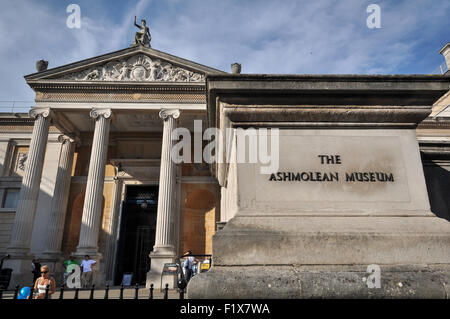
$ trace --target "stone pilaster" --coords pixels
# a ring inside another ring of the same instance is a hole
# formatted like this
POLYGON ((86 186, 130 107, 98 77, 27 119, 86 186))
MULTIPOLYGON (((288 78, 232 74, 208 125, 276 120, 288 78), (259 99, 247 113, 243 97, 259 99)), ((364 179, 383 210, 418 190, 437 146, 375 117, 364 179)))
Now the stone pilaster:
POLYGON ((98 239, 101 222, 102 205, 105 170, 109 140, 109 134, 111 117, 112 113, 110 109, 93 109, 89 115, 95 119, 95 127, 90 160, 88 176, 83 211, 79 242, 75 255, 81 257, 85 255, 89 255, 93 258, 99 259, 101 257, 98 251, 98 239))
POLYGON ((37 203, 40 187, 43 165, 48 137, 49 128, 52 116, 52 111, 48 108, 36 108, 29 111, 30 117, 35 119, 25 171, 22 180, 22 184, 12 230, 10 244, 6 251, 11 257, 6 264, 5 267, 13 268, 13 275, 11 281, 11 285, 20 284, 30 284, 32 279, 30 272, 30 268, 32 257, 30 254, 30 245, 37 203))
MULTIPOLYGON (((164 263, 174 262, 176 255, 175 230, 176 232, 176 218, 174 210, 174 201, 176 197, 175 181, 176 175, 176 166, 171 157, 171 151, 173 144, 171 137, 171 133, 176 127, 177 118, 181 115, 179 109, 162 109, 159 114, 164 123, 161 156, 158 207, 155 243, 153 252, 150 254, 151 262, 151 268, 147 276, 147 286, 153 283, 156 287, 160 285, 161 275, 164 263)), ((163 282, 163 286, 167 282, 171 288, 174 286, 173 278, 166 278, 163 282)))
POLYGON ((51 269, 56 273, 60 273, 61 255, 61 246, 66 215, 68 199, 70 187, 72 167, 75 148, 79 141, 77 137, 70 135, 60 135, 57 140, 62 144, 58 167, 57 177, 49 217, 47 221, 47 229, 45 233, 44 246, 44 251, 40 259, 48 264, 54 264, 51 269))

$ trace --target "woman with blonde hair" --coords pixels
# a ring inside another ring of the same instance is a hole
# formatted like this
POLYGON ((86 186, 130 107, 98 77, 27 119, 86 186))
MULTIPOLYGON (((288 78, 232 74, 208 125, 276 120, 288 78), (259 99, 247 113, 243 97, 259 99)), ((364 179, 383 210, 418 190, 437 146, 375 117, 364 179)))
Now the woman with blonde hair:
POLYGON ((54 278, 50 276, 50 271, 49 266, 45 265, 40 268, 41 276, 35 281, 34 288, 34 293, 39 292, 35 295, 34 299, 45 299, 46 288, 48 284, 49 285, 50 285, 48 293, 48 298, 51 298, 51 295, 55 293, 56 289, 56 285, 55 280, 54 278))

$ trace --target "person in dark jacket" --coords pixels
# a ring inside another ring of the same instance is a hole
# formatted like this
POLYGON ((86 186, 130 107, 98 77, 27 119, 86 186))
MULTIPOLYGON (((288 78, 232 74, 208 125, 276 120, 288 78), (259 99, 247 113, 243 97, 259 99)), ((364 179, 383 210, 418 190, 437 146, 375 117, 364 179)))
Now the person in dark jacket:
POLYGON ((40 276, 41 278, 41 265, 39 259, 34 259, 33 258, 31 267, 31 271, 33 274, 33 285, 40 276))

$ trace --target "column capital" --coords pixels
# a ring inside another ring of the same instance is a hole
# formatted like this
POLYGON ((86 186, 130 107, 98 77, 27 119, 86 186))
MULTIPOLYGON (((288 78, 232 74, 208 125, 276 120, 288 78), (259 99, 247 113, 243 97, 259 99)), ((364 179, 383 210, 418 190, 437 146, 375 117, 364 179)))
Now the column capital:
POLYGON ((54 112, 49 108, 32 108, 29 112, 29 116, 33 119, 35 119, 41 116, 44 118, 51 117, 49 118, 54 118, 54 112))
POLYGON ((75 143, 76 145, 77 146, 81 145, 81 141, 80 141, 79 137, 74 134, 63 134, 58 136, 58 141, 63 144, 67 142, 71 143, 75 143))
POLYGON ((179 118, 180 114, 180 110, 178 109, 161 109, 161 111, 159 113, 160 118, 164 120, 165 120, 170 117, 174 118, 175 119, 179 118))
POLYGON ((97 109, 95 108, 90 111, 90 117, 96 119, 100 116, 102 116, 106 119, 110 118, 112 115, 112 110, 108 108, 109 109, 97 109))

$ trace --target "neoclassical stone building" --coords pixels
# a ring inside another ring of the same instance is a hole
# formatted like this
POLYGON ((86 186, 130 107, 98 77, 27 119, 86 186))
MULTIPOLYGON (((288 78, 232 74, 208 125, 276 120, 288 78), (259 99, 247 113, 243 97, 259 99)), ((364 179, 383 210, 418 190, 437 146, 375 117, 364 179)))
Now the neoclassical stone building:
POLYGON ((211 254, 211 239, 220 216, 220 190, 211 175, 207 164, 201 162, 176 165, 168 160, 173 143, 169 133, 178 126, 193 130, 194 120, 206 121, 205 76, 223 72, 140 45, 135 45, 130 48, 25 76, 27 82, 36 93, 36 102, 29 114, 4 114, 1 121, 2 141, 3 189, 1 253, 11 255, 7 263, 13 270, 13 281, 29 283, 31 259, 36 255, 43 262, 52 264, 57 272, 62 259, 72 254, 80 258, 87 254, 100 261, 98 281, 120 283, 123 272, 133 272, 137 282, 145 284, 150 265, 149 253, 151 252, 151 270, 148 280, 159 284, 163 264, 189 250, 196 254, 211 254))
MULTIPOLYGON (((194 254, 212 254, 212 237, 220 223, 227 222, 232 216, 217 181, 207 163, 199 162, 176 164, 169 160, 173 143, 169 135, 175 127, 189 128, 194 141, 194 120, 207 122, 206 78, 210 75, 220 75, 224 72, 138 44, 125 49, 25 76, 27 83, 36 92, 35 103, 28 114, 2 114, 0 118, 0 163, 1 167, 0 192, 2 203, 0 211, 0 254, 10 254, 4 265, 13 269, 12 283, 30 284, 31 278, 30 270, 31 260, 36 257, 51 265, 56 273, 61 272, 61 262, 70 255, 80 258, 87 254, 100 261, 97 271, 97 283, 119 284, 124 272, 133 272, 135 281, 141 284, 160 283, 162 267, 187 250, 192 250, 194 254)), ((447 115, 450 99, 449 92, 436 101, 432 115, 417 128, 432 211, 440 217, 450 220, 450 204, 448 197, 450 126, 447 115)), ((450 44, 446 44, 442 51, 449 65, 450 44)))

